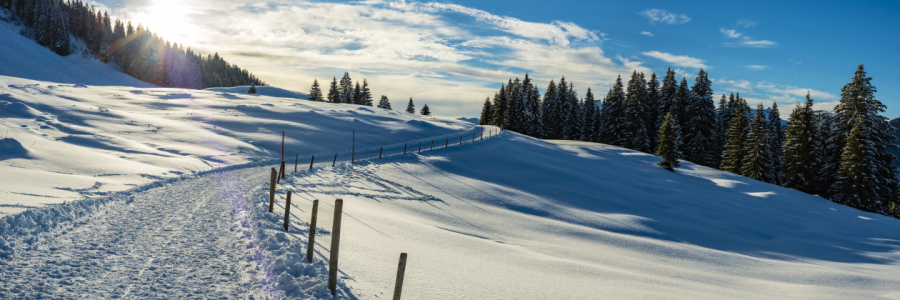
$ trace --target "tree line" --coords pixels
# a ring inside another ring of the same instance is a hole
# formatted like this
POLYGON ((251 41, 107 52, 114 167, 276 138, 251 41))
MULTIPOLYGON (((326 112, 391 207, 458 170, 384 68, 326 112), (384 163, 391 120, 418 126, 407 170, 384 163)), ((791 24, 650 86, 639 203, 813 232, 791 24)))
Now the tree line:
POLYGON ((674 71, 668 69, 661 83, 654 72, 648 81, 644 74, 634 71, 626 86, 620 75, 599 105, 589 87, 583 99, 579 97, 573 84, 562 77, 557 84, 552 79, 542 95, 526 73, 524 80, 511 79, 491 98, 485 99, 480 119, 481 125, 494 125, 538 138, 576 140, 605 143, 654 154, 664 159, 657 166, 673 171, 684 160, 817 195, 861 210, 900 217, 900 182, 897 177, 896 157, 889 151, 897 148, 894 128, 882 114, 887 107, 874 97, 876 90, 861 63, 851 80, 843 87, 839 104, 831 112, 813 111, 813 99, 807 94, 805 102, 797 104, 784 127, 776 103, 769 109, 760 104, 753 110, 739 94, 721 95, 718 106, 714 102, 712 85, 707 73, 701 69, 690 86, 683 76, 679 82, 674 71))
MULTIPOLYGON (((340 82, 334 77, 326 96, 316 78, 310 89, 308 100, 333 103, 343 103, 369 106, 373 106, 373 100, 371 91, 365 78, 361 86, 357 80, 354 86, 349 74, 349 72, 345 72, 340 82)), ((387 96, 382 95, 376 107, 392 111, 391 105, 387 96)), ((405 111, 414 115, 415 107, 411 97, 405 111)), ((419 112, 423 115, 431 115, 430 109, 426 103, 419 112)))
POLYGON ((62 56, 70 55, 72 37, 84 41, 88 55, 92 55, 106 62, 113 62, 122 67, 125 73, 143 81, 160 86, 199 89, 210 87, 228 87, 240 85, 264 85, 266 84, 248 71, 226 61, 217 54, 204 56, 180 45, 166 41, 154 34, 147 28, 140 25, 134 27, 129 20, 127 24, 117 19, 113 22, 106 11, 102 12, 96 10, 80 0, 71 1, 53 0, 0 0, 0 6, 10 11, 14 19, 25 26, 24 35, 32 38, 39 44, 62 56))

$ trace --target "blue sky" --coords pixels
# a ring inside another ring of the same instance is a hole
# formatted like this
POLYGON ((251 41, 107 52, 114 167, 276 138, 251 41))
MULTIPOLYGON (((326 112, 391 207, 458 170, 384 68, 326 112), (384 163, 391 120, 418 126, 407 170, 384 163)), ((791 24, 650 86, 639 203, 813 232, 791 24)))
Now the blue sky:
POLYGON ((887 117, 900 117, 900 76, 891 68, 899 66, 897 33, 900 23, 893 14, 900 12, 900 3, 884 1, 857 3, 850 1, 751 1, 733 4, 727 1, 478 1, 464 0, 437 2, 417 1, 288 1, 206 0, 188 1, 166 0, 100 0, 98 6, 109 9, 113 16, 142 23, 166 38, 202 51, 217 51, 227 59, 251 70, 272 85, 306 92, 314 77, 324 82, 349 70, 354 80, 367 79, 376 95, 388 95, 396 108, 404 106, 411 96, 419 107, 426 102, 437 116, 477 116, 484 98, 492 94, 508 78, 530 73, 543 89, 550 80, 565 75, 583 95, 588 86, 602 96, 618 74, 629 76, 632 70, 662 75, 669 66, 690 81, 701 67, 709 72, 716 94, 739 92, 752 104, 777 102, 784 118, 809 90, 821 109, 831 109, 859 63, 864 63, 879 92, 875 95, 888 106, 887 117))

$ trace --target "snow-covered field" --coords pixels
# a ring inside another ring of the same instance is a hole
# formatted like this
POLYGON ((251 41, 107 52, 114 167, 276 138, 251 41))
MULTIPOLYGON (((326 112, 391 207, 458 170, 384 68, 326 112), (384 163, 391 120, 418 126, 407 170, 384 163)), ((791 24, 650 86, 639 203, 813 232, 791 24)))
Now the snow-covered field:
POLYGON ((157 88, 136 81, 98 62, 77 57, 61 58, 17 35, 14 29, 0 21, 0 150, 0 298, 331 298, 326 285, 334 199, 344 199, 338 298, 379 299, 392 296, 399 253, 409 253, 403 294, 405 299, 425 299, 786 298, 843 299, 900 297, 900 220, 862 212, 810 195, 685 162, 676 174, 656 167, 657 157, 608 145, 562 141, 541 141, 486 126, 485 139, 471 140, 482 128, 463 121, 419 116, 367 107, 307 102, 300 93, 272 88, 260 89, 261 95, 244 95, 245 87, 201 91, 157 88), (281 155, 281 131, 286 133, 287 176, 277 187, 274 213, 268 213, 269 172, 281 155), (312 199, 320 199, 314 264, 304 262, 312 199), (290 232, 281 229, 286 191, 293 191, 290 232), (355 163, 350 163, 355 131, 355 163), (316 165, 309 171, 310 156, 316 155, 316 165))

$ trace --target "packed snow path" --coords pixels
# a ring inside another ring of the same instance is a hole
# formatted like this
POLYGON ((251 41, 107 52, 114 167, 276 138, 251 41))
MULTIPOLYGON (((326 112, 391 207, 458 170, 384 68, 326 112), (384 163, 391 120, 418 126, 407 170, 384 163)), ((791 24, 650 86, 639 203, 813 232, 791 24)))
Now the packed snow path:
POLYGON ((26 249, 18 251, 8 260, 0 260, 0 298, 8 299, 15 298, 166 298, 173 299, 196 298, 267 298, 256 263, 252 258, 244 226, 239 222, 244 194, 266 179, 263 173, 249 168, 232 171, 218 172, 178 181, 131 195, 127 201, 114 202, 70 228, 58 228, 52 235, 39 240, 26 249))

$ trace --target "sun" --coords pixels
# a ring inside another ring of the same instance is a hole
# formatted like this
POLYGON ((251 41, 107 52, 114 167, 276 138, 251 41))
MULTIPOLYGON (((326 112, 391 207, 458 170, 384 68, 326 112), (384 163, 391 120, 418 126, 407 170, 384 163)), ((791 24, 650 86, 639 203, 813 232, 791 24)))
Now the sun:
POLYGON ((136 14, 133 21, 142 25, 162 38, 171 42, 189 46, 193 44, 197 41, 197 27, 191 20, 190 16, 193 11, 189 1, 173 0, 152 0, 149 5, 145 7, 136 14))

